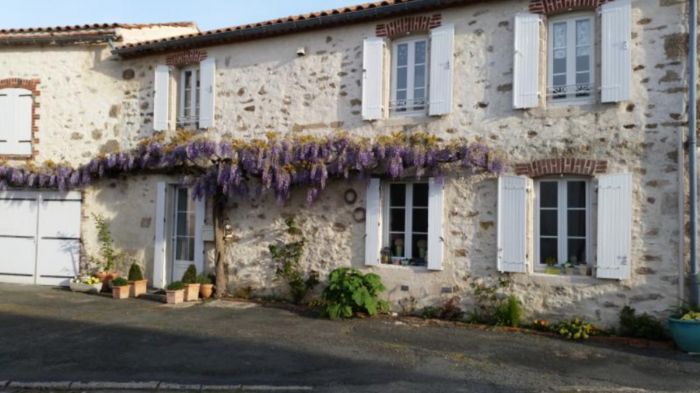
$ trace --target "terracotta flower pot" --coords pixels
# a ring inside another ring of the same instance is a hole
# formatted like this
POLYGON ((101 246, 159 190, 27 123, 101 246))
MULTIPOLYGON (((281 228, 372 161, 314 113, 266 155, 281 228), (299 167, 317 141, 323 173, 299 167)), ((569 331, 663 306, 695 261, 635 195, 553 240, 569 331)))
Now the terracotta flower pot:
POLYGON ((95 277, 96 277, 101 280, 103 284, 102 287, 102 291, 106 292, 110 290, 112 288, 111 281, 118 277, 119 277, 117 273, 113 272, 106 272, 103 271, 95 273, 95 277))
POLYGON ((130 296, 135 298, 147 292, 147 280, 137 280, 135 281, 129 281, 130 292, 130 296))
POLYGON ((200 285, 199 283, 195 283, 193 284, 185 284, 185 301, 197 301, 199 298, 200 285))
POLYGON ((113 286, 112 291, 112 295, 114 299, 127 299, 129 296, 129 292, 130 286, 126 285, 127 286, 113 286))
POLYGON ((213 284, 200 284, 200 292, 199 290, 200 295, 203 299, 207 299, 211 297, 213 292, 213 284))
POLYGON ((166 303, 169 304, 178 304, 183 302, 184 298, 184 294, 185 290, 184 289, 181 289, 177 290, 166 290, 166 303))

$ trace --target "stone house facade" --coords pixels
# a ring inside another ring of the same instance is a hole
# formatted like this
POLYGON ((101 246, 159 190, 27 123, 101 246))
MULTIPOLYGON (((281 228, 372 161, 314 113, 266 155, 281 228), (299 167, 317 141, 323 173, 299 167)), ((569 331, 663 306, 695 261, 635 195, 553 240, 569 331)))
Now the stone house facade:
MULTIPOLYGON (((10 166, 55 160, 80 165, 96 155, 129 149, 154 134, 173 136, 181 128, 212 138, 263 139, 270 130, 286 135, 329 135, 343 131, 353 136, 374 138, 395 133, 427 133, 446 141, 457 138, 483 142, 500 150, 509 164, 501 176, 454 171, 439 179, 359 179, 330 183, 313 205, 306 204, 304 190, 296 190, 283 206, 271 195, 243 198, 227 205, 226 216, 234 235, 225 257, 231 291, 245 289, 264 296, 285 293, 267 250, 284 228, 284 217, 296 216, 310 241, 304 260, 305 268, 324 276, 338 266, 352 266, 380 274, 387 288, 386 297, 396 309, 408 310, 440 303, 456 295, 468 309, 474 302, 474 287, 496 285, 503 276, 530 315, 557 318, 578 315, 603 324, 613 323, 624 304, 661 316, 684 295, 685 182, 683 144, 687 132, 686 22, 687 2, 658 0, 529 0, 475 1, 397 0, 206 32, 187 26, 124 28, 124 41, 50 46, 10 43, 0 48, 0 97, 5 88, 22 88, 31 92, 31 153, 1 154, 10 166)), ((80 192, 79 237, 83 268, 97 247, 93 213, 110 218, 116 246, 144 265, 152 285, 158 288, 175 279, 190 262, 209 272, 213 264, 213 232, 209 201, 194 201, 180 176, 145 175, 101 181, 80 192)))

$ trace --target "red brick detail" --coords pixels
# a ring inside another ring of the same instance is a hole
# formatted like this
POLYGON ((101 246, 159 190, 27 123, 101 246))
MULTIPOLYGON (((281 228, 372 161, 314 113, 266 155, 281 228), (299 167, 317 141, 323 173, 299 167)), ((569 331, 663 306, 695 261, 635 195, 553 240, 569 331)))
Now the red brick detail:
POLYGON ((556 158, 552 159, 546 159, 533 161, 529 163, 521 163, 515 164, 514 168, 517 175, 522 175, 530 177, 539 177, 551 175, 576 175, 593 176, 593 175, 607 172, 607 161, 575 158, 556 158))
POLYGON ((198 63, 207 58, 208 55, 206 51, 204 51, 197 49, 193 49, 195 50, 190 50, 173 54, 166 57, 166 64, 172 66, 184 66, 198 63))
POLYGON ((427 32, 431 29, 441 26, 442 18, 441 14, 435 14, 431 16, 410 16, 398 19, 385 24, 377 24, 375 31, 377 37, 381 37, 396 38, 410 33, 421 32, 427 32))
POLYGON ((531 0, 529 6, 530 12, 547 15, 578 10, 593 10, 605 3, 614 0, 531 0))
POLYGON ((39 105, 37 98, 41 95, 38 86, 40 83, 40 79, 31 79, 9 78, 0 80, 0 89, 9 88, 19 88, 31 91, 33 100, 32 111, 32 155, 0 155, 0 159, 19 160, 31 161, 35 159, 38 154, 37 146, 39 142, 39 138, 37 136, 39 130, 38 127, 38 122, 40 118, 39 111, 39 105))

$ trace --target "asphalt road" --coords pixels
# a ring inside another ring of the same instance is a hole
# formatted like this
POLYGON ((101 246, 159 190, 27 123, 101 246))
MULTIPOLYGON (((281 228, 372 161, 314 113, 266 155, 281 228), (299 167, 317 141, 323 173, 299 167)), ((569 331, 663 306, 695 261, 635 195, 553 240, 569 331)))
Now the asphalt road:
MULTIPOLYGON (((147 300, 133 299, 118 301, 99 296, 79 294, 57 289, 0 284, 0 391, 4 381, 99 381, 132 382, 159 381, 160 391, 169 383, 250 386, 264 385, 270 388, 303 387, 318 392, 662 392, 670 391, 700 392, 700 360, 678 352, 610 347, 515 333, 490 332, 458 327, 419 326, 391 320, 367 320, 333 321, 308 317, 285 310, 229 301, 174 307, 147 300)), ((9 391, 20 390, 4 384, 9 391)))

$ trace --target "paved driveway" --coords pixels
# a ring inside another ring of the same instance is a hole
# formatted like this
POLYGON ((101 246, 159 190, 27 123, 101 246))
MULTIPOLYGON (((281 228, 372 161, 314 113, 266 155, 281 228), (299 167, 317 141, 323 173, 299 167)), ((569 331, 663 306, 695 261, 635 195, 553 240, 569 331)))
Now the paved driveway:
POLYGON ((177 308, 146 300, 115 301, 104 297, 72 293, 56 289, 0 284, 0 381, 160 381, 169 383, 266 385, 273 387, 304 386, 320 392, 515 392, 700 391, 700 360, 675 352, 612 348, 520 334, 488 332, 464 328, 418 327, 386 320, 356 320, 339 322, 305 317, 285 310, 227 302, 177 308))

